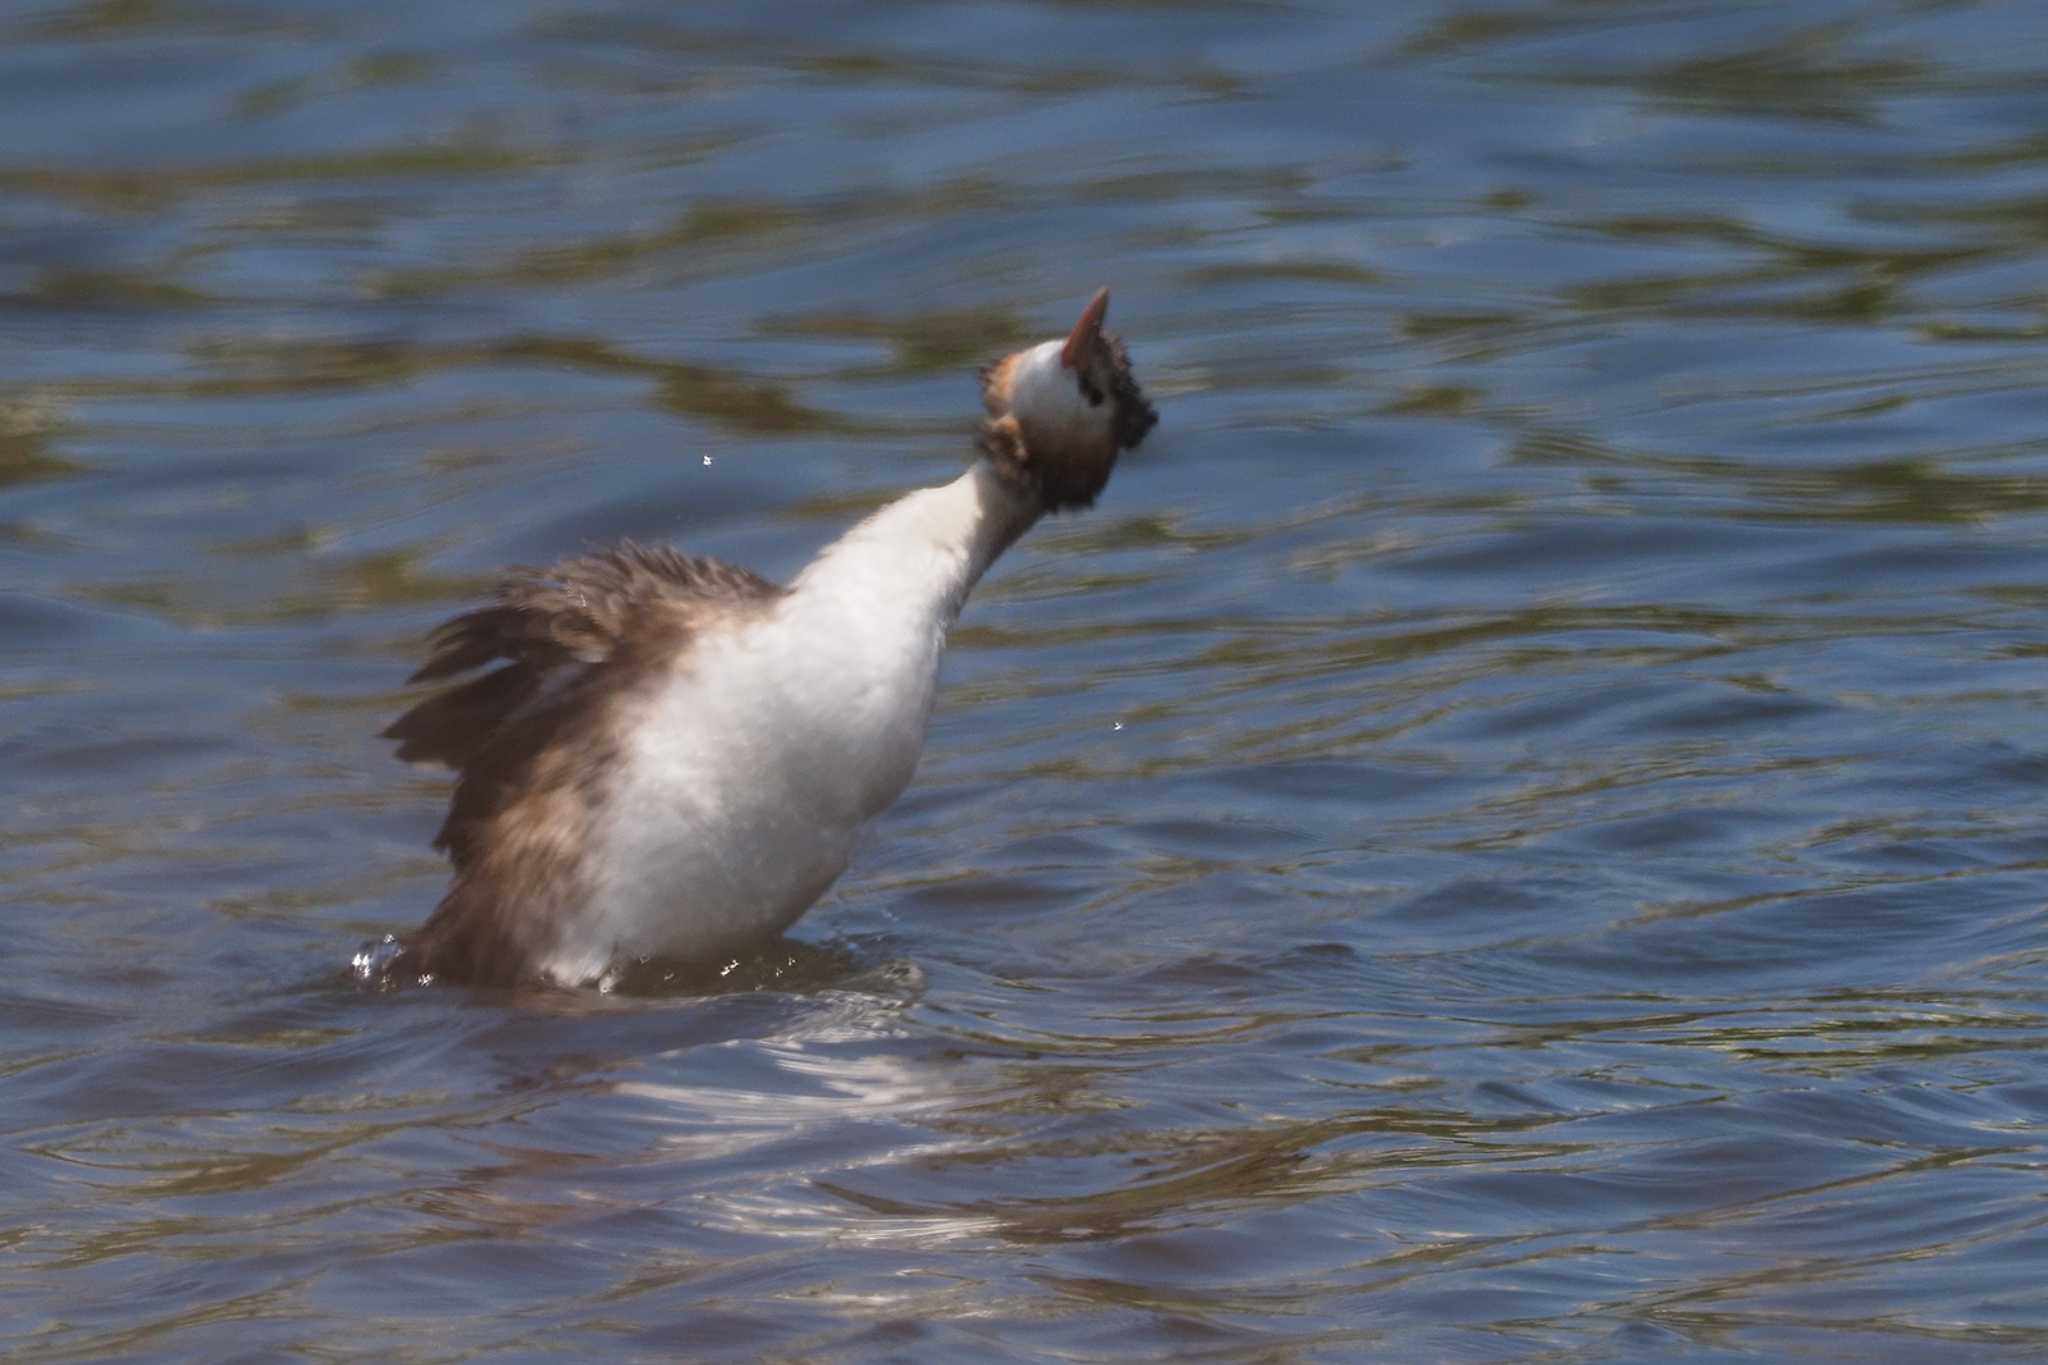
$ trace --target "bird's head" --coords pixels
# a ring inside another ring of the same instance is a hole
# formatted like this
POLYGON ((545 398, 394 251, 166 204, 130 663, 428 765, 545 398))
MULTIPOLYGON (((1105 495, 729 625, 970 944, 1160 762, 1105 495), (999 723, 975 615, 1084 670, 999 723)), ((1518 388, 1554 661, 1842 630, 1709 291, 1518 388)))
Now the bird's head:
POLYGON ((1098 291, 1069 335, 1023 349, 982 369, 983 400, 989 415, 979 434, 981 450, 1006 480, 1038 497, 1048 511, 1090 506, 1107 482, 1120 451, 1138 446, 1158 419, 1134 378, 1123 342, 1101 331, 1110 298, 1107 287, 1098 291))

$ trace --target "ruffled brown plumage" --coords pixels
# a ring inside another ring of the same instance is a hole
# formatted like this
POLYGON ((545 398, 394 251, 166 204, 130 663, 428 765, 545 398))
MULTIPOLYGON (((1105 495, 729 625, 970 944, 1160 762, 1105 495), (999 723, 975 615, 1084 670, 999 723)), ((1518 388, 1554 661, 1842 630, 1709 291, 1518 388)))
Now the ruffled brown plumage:
POLYGON ((550 568, 516 570, 499 585, 491 604, 453 618, 433 632, 431 655, 411 680, 431 683, 504 661, 501 666, 416 704, 384 731, 403 760, 442 763, 458 772, 447 815, 434 841, 455 866, 456 880, 426 924, 408 939, 395 971, 407 975, 458 975, 483 984, 510 984, 538 954, 553 917, 541 911, 557 900, 566 908, 583 892, 580 870, 594 812, 618 749, 622 712, 699 633, 765 610, 787 591, 756 574, 709 558, 628 542, 602 552, 568 559, 550 568))

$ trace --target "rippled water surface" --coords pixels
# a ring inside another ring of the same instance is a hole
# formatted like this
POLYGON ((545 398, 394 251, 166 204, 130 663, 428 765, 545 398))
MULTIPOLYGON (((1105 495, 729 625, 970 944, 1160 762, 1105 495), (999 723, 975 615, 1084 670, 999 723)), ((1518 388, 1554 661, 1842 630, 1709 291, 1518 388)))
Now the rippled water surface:
POLYGON ((12 3, 0 30, 0 906, 0 1347, 19 1357, 1267 1360, 2026 1359, 2048 1354, 2048 734, 2048 11, 2024 1, 806 4, 12 3), (445 883, 428 845, 446 787, 378 742, 427 629, 496 573, 630 533, 788 574, 856 514, 965 460, 979 360, 1063 326, 1102 282, 1164 420, 1093 513, 1047 524, 999 566, 959 628, 921 777, 788 949, 716 979, 550 998, 352 985, 355 945, 418 921, 445 883))

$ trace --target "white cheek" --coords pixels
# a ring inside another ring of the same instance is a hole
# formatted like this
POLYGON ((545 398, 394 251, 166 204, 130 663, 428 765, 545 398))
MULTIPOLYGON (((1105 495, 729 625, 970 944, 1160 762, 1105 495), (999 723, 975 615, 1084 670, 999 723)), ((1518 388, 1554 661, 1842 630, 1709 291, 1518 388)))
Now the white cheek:
POLYGON ((1025 425, 1052 438, 1078 442, 1098 435, 1107 428, 1106 409, 1090 406, 1080 391, 1076 375, 1060 363, 1061 341, 1047 341, 1025 352, 1018 364, 1012 383, 1010 408, 1025 425))

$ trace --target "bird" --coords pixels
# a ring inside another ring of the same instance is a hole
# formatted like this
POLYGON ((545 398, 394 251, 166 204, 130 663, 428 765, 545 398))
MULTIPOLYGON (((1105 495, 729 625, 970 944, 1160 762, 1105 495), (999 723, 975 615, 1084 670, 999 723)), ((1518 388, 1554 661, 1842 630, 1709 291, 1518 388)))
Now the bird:
POLYGON ((388 937, 374 964, 388 980, 603 989, 642 962, 717 965, 776 940, 832 885, 849 864, 860 829, 889 806, 911 781, 927 732, 943 645, 971 590, 997 558, 1045 515, 1092 506, 1123 451, 1138 447, 1157 422, 1120 339, 1103 332, 1110 291, 1094 294, 1070 332, 1000 358, 979 371, 984 410, 970 466, 954 480, 902 494, 825 546, 786 586, 709 557, 628 541, 539 569, 511 569, 486 603, 440 624, 411 683, 444 684, 382 731, 401 759, 454 770, 448 810, 433 843, 453 864, 447 891, 416 932, 388 937))

